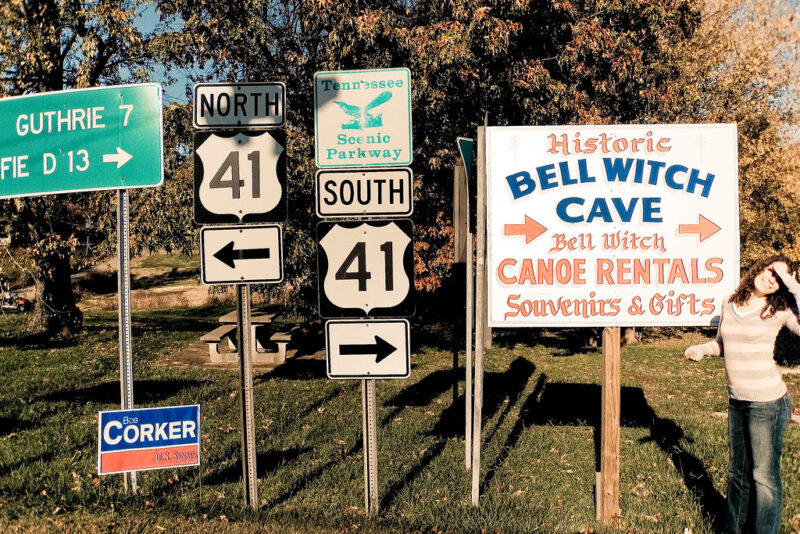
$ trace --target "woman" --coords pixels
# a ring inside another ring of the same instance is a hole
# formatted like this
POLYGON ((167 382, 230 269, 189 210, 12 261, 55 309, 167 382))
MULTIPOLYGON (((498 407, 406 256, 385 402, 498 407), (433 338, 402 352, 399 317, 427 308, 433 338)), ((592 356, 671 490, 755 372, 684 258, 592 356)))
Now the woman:
POLYGON ((773 358, 774 342, 783 325, 800 336, 800 325, 794 311, 800 302, 800 286, 787 258, 779 256, 758 262, 746 273, 735 292, 722 302, 720 322, 716 339, 704 344, 690 346, 685 352, 686 358, 698 362, 706 355, 723 355, 729 394, 728 418, 729 458, 725 533, 739 533, 747 528, 759 534, 778 533, 782 504, 782 487, 780 473, 780 459, 784 434, 792 412, 791 400, 773 358))

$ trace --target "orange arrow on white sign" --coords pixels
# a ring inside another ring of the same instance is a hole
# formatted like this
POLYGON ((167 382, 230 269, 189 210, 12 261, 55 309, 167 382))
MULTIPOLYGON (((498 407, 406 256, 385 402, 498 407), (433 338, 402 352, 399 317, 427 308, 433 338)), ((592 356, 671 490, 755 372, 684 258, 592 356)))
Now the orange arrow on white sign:
POLYGON ((527 244, 534 240, 548 229, 536 221, 525 215, 525 222, 522 224, 504 224, 504 235, 525 235, 525 242, 527 244))
POLYGON ((678 226, 678 234, 698 234, 701 242, 718 232, 721 228, 710 220, 699 214, 699 220, 698 224, 682 224, 678 226))

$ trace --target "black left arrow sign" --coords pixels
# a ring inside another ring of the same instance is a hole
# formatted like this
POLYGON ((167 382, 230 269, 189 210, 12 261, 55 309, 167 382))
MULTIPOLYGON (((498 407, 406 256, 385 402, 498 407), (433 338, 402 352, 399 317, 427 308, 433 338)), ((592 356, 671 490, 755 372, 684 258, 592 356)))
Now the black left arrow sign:
POLYGON ((235 260, 266 259, 270 258, 270 248, 242 249, 234 249, 234 242, 232 241, 215 253, 213 256, 230 267, 235 269, 235 260))
POLYGON ((397 350, 398 349, 377 335, 375 337, 375 343, 361 344, 341 344, 339 347, 339 353, 342 355, 376 355, 375 363, 377 364, 397 350))

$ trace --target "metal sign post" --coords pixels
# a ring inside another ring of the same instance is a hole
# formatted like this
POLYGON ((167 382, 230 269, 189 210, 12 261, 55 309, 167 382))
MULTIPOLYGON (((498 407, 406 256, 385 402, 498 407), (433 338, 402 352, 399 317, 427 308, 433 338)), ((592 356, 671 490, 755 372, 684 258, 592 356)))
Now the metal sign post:
MULTIPOLYGON (((465 166, 456 165, 454 169, 454 203, 455 263, 465 263, 466 271, 464 282, 465 288, 466 315, 465 320, 465 389, 464 393, 465 413, 465 467, 468 471, 471 467, 473 390, 472 361, 473 357, 472 346, 474 297, 473 235, 471 231, 468 175, 465 166)), ((470 163, 471 162, 472 148, 472 143, 468 143, 470 163)), ((462 138, 459 138, 459 149, 462 145, 462 138)), ((458 362, 454 360, 454 370, 458 362)))
MULTIPOLYGON (((233 223, 238 224, 274 222, 286 220, 286 132, 278 127, 285 125, 286 89, 282 82, 196 84, 194 90, 194 125, 201 130, 194 134, 194 221, 201 224, 233 223)), ((282 228, 277 225, 206 227, 201 229, 201 279, 204 284, 236 284, 238 344, 242 425, 242 468, 245 506, 258 510, 257 479, 252 364, 255 343, 252 339, 250 283, 277 283, 283 281, 283 259, 282 228)))
POLYGON ((251 318, 250 284, 237 284, 237 305, 238 349, 240 364, 240 401, 242 417, 242 462, 244 489, 244 499, 247 506, 254 510, 258 508, 255 433, 251 343, 250 336, 251 318))
MULTIPOLYGON (((117 249, 119 257, 118 284, 119 347, 120 365, 121 409, 126 410, 132 409, 134 404, 133 390, 131 320, 130 254, 129 241, 129 196, 127 190, 118 190, 118 196, 117 225, 118 243, 117 249)), ((136 471, 131 471, 124 474, 124 488, 136 492, 137 488, 136 471)))
POLYGON ((466 448, 466 469, 471 469, 472 465, 471 460, 470 448, 472 441, 472 413, 474 405, 473 376, 473 338, 474 316, 474 302, 475 298, 474 285, 473 244, 473 233, 467 232, 467 252, 466 281, 467 286, 466 325, 466 335, 465 372, 466 376, 465 389, 465 416, 466 430, 465 434, 466 448))
MULTIPOLYGON (((348 318, 360 321, 331 321, 326 324, 326 347, 329 378, 362 378, 363 433, 366 512, 371 515, 378 513, 376 400, 374 378, 404 378, 410 374, 410 339, 408 321, 383 321, 374 319, 407 317, 414 314, 413 224, 407 219, 383 220, 362 220, 354 222, 320 222, 317 227, 319 294, 320 316, 324 318, 348 318)), ((318 172, 316 178, 316 212, 319 217, 377 217, 410 215, 413 210, 413 174, 406 166, 412 162, 411 93, 410 71, 406 68, 329 72, 318 72, 314 74, 315 144, 316 163, 319 168, 343 168, 318 172)))
POLYGON ((368 514, 373 515, 377 514, 378 510, 377 452, 376 395, 374 379, 363 379, 362 384, 362 407, 364 462, 365 484, 365 508, 368 514))

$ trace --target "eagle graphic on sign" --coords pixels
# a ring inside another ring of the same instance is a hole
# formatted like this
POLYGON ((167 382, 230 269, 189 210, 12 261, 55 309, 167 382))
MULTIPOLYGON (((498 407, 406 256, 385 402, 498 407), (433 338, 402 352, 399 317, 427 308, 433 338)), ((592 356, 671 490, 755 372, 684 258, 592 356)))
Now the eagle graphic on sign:
POLYGON ((359 106, 348 104, 342 101, 334 101, 345 113, 354 119, 350 122, 342 124, 342 129, 361 130, 367 128, 382 127, 382 114, 374 115, 370 113, 371 110, 383 104, 392 98, 392 93, 388 91, 384 91, 362 108, 359 106))

